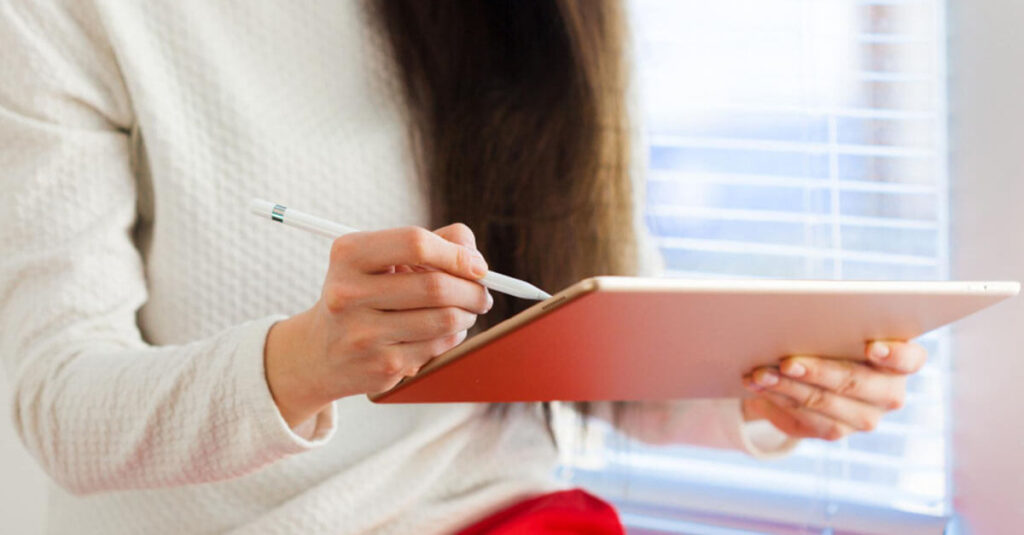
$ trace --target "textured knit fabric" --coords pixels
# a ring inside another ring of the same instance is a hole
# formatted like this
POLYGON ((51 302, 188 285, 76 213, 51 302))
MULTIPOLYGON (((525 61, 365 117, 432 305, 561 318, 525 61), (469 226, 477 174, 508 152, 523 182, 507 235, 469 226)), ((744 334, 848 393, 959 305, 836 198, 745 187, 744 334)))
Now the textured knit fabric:
MULTIPOLYGON (((246 209, 249 198, 265 197, 368 230, 428 222, 425 191, 415 172, 398 84, 381 36, 359 2, 184 0, 156 2, 0 1, 0 191, 5 217, 0 229, 0 354, 13 387, 11 417, 26 446, 53 479, 49 530, 54 533, 447 533, 527 496, 560 487, 551 474, 557 455, 536 412, 521 410, 498 422, 472 404, 377 406, 360 396, 341 399, 300 430, 287 428, 265 384, 262 346, 272 323, 309 307, 317 299, 328 262, 329 240, 255 219, 246 209)), ((622 426, 641 439, 757 450, 743 426, 736 400, 651 405, 622 426)))

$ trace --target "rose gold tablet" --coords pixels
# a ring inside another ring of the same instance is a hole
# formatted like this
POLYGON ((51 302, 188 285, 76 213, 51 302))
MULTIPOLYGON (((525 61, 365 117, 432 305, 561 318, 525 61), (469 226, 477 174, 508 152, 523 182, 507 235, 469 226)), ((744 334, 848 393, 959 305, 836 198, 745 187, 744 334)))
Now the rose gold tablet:
POLYGON ((743 396, 740 377, 754 366, 775 363, 783 356, 803 354, 862 359, 865 341, 877 339, 909 340, 1019 293, 1019 282, 873 282, 865 281, 697 280, 597 277, 580 282, 476 336, 430 362, 419 373, 371 399, 383 403, 436 402, 496 402, 566 400, 629 400, 743 396))

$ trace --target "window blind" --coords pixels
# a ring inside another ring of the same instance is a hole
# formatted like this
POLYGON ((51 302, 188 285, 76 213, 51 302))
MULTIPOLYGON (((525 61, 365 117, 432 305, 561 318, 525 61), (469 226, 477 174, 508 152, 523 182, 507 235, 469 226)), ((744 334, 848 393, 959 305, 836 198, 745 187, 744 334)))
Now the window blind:
MULTIPOLYGON (((634 0, 629 3, 648 159, 647 224, 664 256, 669 276, 859 279, 945 279, 948 275, 944 11, 939 0, 634 0)), ((921 340, 931 354, 926 368, 911 379, 905 408, 886 417, 875 432, 855 435, 836 443, 808 440, 785 459, 764 463, 741 454, 688 447, 651 447, 631 442, 598 423, 565 457, 563 467, 568 478, 615 501, 632 533, 941 533, 950 512, 949 371, 946 334, 940 331, 921 340)))

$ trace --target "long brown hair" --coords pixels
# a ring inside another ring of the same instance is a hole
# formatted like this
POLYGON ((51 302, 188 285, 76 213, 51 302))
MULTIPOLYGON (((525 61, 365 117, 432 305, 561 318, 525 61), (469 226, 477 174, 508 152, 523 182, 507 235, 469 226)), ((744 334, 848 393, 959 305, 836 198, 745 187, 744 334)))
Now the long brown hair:
MULTIPOLYGON (((617 0, 380 0, 376 5, 378 17, 390 43, 413 122, 413 134, 420 170, 429 185, 432 221, 438 226, 459 220, 474 230, 479 248, 492 268, 554 292, 584 277, 609 274, 622 275, 635 273, 637 256, 629 157, 630 152, 625 100, 624 16, 617 0)), ((483 328, 498 323, 532 304, 496 293, 493 310, 478 323, 483 328)))

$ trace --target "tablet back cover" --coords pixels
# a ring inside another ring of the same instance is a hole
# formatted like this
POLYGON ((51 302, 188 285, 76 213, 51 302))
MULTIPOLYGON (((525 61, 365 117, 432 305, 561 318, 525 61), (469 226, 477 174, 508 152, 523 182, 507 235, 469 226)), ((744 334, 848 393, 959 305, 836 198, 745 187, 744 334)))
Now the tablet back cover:
POLYGON ((371 398, 382 403, 429 402, 495 402, 568 400, 628 400, 731 397, 745 395, 740 378, 754 366, 776 363, 787 355, 813 355, 862 359, 865 341, 877 339, 905 340, 913 338, 1005 299, 1007 295, 981 293, 930 294, 911 287, 911 291, 855 292, 752 290, 711 291, 707 288, 659 290, 599 283, 596 289, 456 359, 405 380, 390 391, 371 398))

